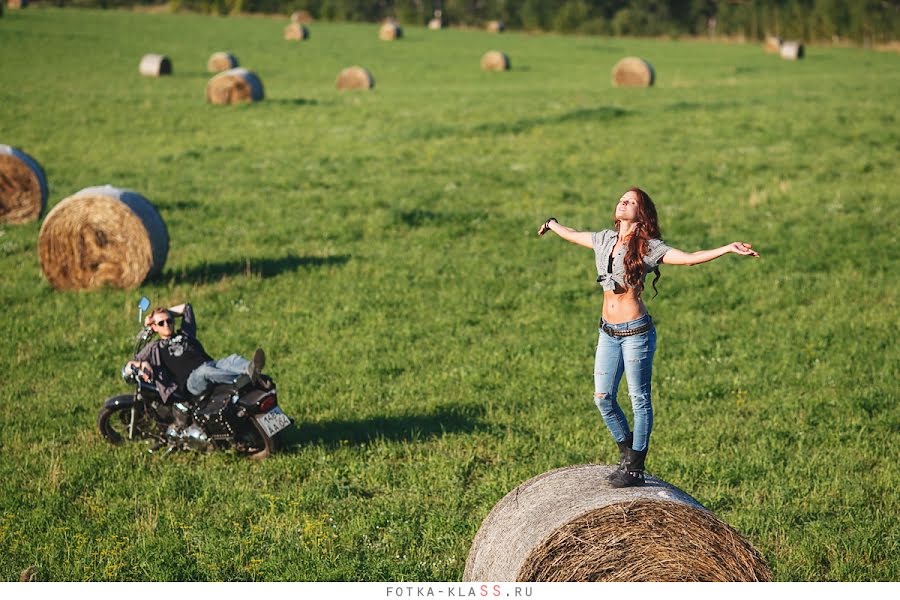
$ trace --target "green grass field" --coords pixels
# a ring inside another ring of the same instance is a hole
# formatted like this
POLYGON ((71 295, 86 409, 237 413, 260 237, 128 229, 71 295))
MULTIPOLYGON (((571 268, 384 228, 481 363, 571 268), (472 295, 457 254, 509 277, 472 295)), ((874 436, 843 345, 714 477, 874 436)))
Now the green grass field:
POLYGON ((308 43, 282 41, 283 20, 33 9, 7 12, 0 20, 0 142, 24 149, 45 167, 51 206, 83 187, 108 183, 139 191, 156 204, 168 226, 171 251, 162 276, 133 291, 55 292, 42 277, 37 254, 38 223, 0 226, 0 578, 13 581, 30 565, 39 580, 459 580, 470 542, 489 509, 519 482, 558 466, 615 460, 617 452, 593 403, 592 366, 601 301, 591 251, 534 233, 548 215, 579 229, 607 229, 616 199, 631 184, 646 188, 658 205, 665 240, 684 251, 749 240, 764 254, 758 261, 732 256, 698 267, 664 267, 658 296, 647 301, 660 332, 654 379, 655 427, 647 463, 651 472, 692 494, 761 549, 779 580, 900 580, 897 309, 900 55, 851 49, 808 48, 805 61, 785 62, 752 45, 408 29, 399 43, 379 42, 376 25, 315 23, 308 43), (117 371, 129 356, 140 294, 159 304, 194 303, 200 338, 213 356, 265 347, 284 410, 298 421, 286 452, 258 465, 229 454, 150 456, 143 445, 109 447, 97 433, 94 420, 106 397, 128 392, 117 371), (224 107, 205 104, 206 59, 217 50, 230 50, 263 80, 267 99, 255 105, 224 107), (649 89, 613 89, 610 68, 627 54, 644 57, 656 67, 657 85, 649 89), (337 71, 353 63, 370 68, 378 84, 370 93, 337 93, 337 71), (136 65, 147 52, 165 52, 175 64, 172 78, 141 78, 136 65), (508 52, 513 71, 481 73, 478 59, 490 48, 508 52))

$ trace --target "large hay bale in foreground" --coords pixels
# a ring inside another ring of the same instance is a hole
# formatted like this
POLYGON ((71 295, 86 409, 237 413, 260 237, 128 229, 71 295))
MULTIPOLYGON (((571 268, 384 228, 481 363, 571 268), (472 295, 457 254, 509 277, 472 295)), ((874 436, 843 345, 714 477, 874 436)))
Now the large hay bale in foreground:
POLYGON ((156 208, 139 193, 108 186, 86 188, 63 200, 52 209, 44 220, 39 234, 38 251, 43 274, 54 288, 72 290, 91 289, 107 286, 126 289, 137 287, 149 276, 161 272, 167 256, 169 241, 166 227, 156 208))
POLYGON ((505 53, 498 51, 489 51, 482 56, 480 64, 482 70, 489 71, 502 71, 509 70, 511 66, 509 58, 505 53))
POLYGON ((796 60, 804 58, 804 45, 798 41, 783 41, 780 48, 780 55, 782 59, 789 60, 796 60))
POLYGON ((309 39, 310 35, 310 31, 304 24, 296 23, 292 23, 284 28, 284 39, 292 41, 301 41, 309 39))
POLYGON ((374 87, 375 83, 374 77, 367 69, 357 66, 352 66, 342 70, 339 74, 336 81, 336 89, 341 90, 369 89, 374 87))
POLYGON ((206 90, 207 102, 220 105, 259 101, 264 98, 264 91, 262 83, 255 73, 242 68, 235 68, 220 73, 209 80, 206 90))
POLYGON ((486 29, 488 32, 499 33, 505 31, 505 25, 503 21, 497 20, 491 20, 486 25, 486 29))
POLYGON ((651 64, 643 59, 635 57, 628 57, 619 61, 614 67, 612 73, 612 81, 614 86, 621 87, 648 87, 653 85, 655 78, 655 73, 651 64))
POLYGON ((648 477, 646 486, 617 489, 610 487, 605 478, 616 467, 601 465, 577 465, 554 470, 530 479, 506 495, 485 518, 470 548, 463 577, 463 581, 770 581, 771 574, 764 560, 751 544, 686 493, 654 477, 648 477))
POLYGON ((291 22, 295 23, 304 24, 311 24, 314 20, 311 14, 306 10, 297 10, 292 13, 290 17, 291 22))
POLYGON ((396 22, 389 21, 382 24, 379 30, 379 39, 386 41, 390 41, 402 38, 403 34, 402 29, 396 22))
POLYGON ((170 75, 172 72, 172 61, 167 57, 160 54, 145 54, 142 58, 139 64, 139 73, 144 76, 157 77, 165 75, 170 75))
POLYGON ((765 52, 769 53, 776 54, 780 52, 780 48, 783 41, 781 37, 773 36, 767 36, 764 42, 764 47, 765 52))
POLYGON ((48 189, 45 175, 39 164, 29 155, 15 148, 0 144, 0 223, 23 223, 37 220, 46 208, 48 189))
POLYGON ((207 70, 210 72, 216 73, 239 67, 239 62, 237 57, 230 53, 222 51, 213 53, 210 57, 207 64, 207 70))

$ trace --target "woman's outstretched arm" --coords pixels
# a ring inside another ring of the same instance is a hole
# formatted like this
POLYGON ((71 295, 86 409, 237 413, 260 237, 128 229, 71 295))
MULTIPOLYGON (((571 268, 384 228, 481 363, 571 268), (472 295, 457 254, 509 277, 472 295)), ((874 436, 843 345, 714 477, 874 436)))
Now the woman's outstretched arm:
POLYGON ((676 265, 693 265, 708 262, 729 253, 733 253, 746 256, 759 257, 759 252, 752 250, 752 244, 741 242, 735 242, 728 245, 713 249, 696 251, 689 253, 673 248, 667 251, 662 259, 663 264, 676 265))
POLYGON ((549 229, 565 240, 588 248, 593 248, 592 239, 592 233, 579 231, 559 224, 553 217, 539 227, 538 235, 543 236, 549 229))

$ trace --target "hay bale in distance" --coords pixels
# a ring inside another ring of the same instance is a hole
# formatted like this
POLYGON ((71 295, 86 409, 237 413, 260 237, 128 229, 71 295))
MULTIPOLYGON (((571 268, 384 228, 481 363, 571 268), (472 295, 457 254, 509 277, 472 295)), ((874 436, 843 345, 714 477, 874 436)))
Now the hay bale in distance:
POLYGON ((402 29, 399 24, 393 21, 387 21, 382 24, 379 30, 379 38, 383 41, 390 41, 402 38, 403 34, 402 29))
POLYGON ((0 223, 23 223, 38 220, 46 207, 48 192, 46 177, 40 165, 29 155, 15 148, 0 144, 0 223))
POLYGON ((489 51, 481 57, 481 69, 487 71, 503 71, 508 70, 512 67, 509 58, 505 53, 498 51, 489 51))
POLYGON ((284 39, 292 41, 301 41, 309 39, 310 35, 310 32, 306 25, 298 23, 290 23, 284 30, 284 39))
POLYGON ((314 22, 314 18, 312 16, 308 11, 304 10, 297 10, 292 13, 290 17, 292 23, 306 24, 310 24, 314 22))
POLYGON ((429 20, 427 27, 432 30, 439 30, 444 28, 444 21, 440 18, 436 17, 429 20))
POLYGON ((485 518, 470 548, 463 577, 463 581, 770 581, 771 574, 764 560, 751 544, 686 493, 654 477, 648 477, 646 486, 617 489, 610 487, 604 478, 616 468, 604 465, 577 465, 554 470, 528 480, 506 495, 485 518))
POLYGON ((486 25, 486 31, 494 33, 500 33, 505 31, 505 25, 503 21, 497 20, 491 20, 486 25))
POLYGON ((767 36, 764 42, 764 47, 765 52, 769 53, 776 54, 780 52, 781 45, 783 41, 781 37, 773 36, 767 36))
POLYGON ((342 70, 339 74, 336 81, 336 89, 341 90, 370 89, 374 87, 375 81, 372 75, 367 69, 357 66, 352 66, 342 70))
POLYGON ((238 67, 239 63, 237 58, 233 54, 226 52, 215 52, 210 57, 207 64, 207 70, 210 72, 217 73, 238 67))
POLYGON ((634 57, 628 57, 619 61, 614 67, 612 73, 612 81, 614 86, 619 87, 648 87, 653 85, 655 78, 655 73, 651 64, 643 59, 634 57))
POLYGON ((160 54, 147 54, 142 57, 139 66, 139 73, 144 76, 157 77, 172 74, 172 61, 167 57, 160 54))
POLYGON ((780 55, 782 59, 789 60, 796 60, 804 58, 804 45, 798 41, 783 41, 780 48, 780 55))
POLYGON ((135 192, 108 186, 86 188, 63 200, 50 211, 43 223, 39 234, 38 249, 42 272, 54 288, 70 290, 94 289, 105 286, 128 289, 139 286, 147 277, 161 272, 166 260, 169 242, 166 226, 155 207, 143 196, 135 192))
POLYGON ((23 9, 27 7, 30 1, 27 0, 6 0, 7 8, 12 9, 23 9))
POLYGON ((220 105, 259 101, 264 98, 264 91, 262 83, 256 74, 242 68, 235 68, 220 73, 209 80, 206 90, 206 96, 207 102, 220 105))

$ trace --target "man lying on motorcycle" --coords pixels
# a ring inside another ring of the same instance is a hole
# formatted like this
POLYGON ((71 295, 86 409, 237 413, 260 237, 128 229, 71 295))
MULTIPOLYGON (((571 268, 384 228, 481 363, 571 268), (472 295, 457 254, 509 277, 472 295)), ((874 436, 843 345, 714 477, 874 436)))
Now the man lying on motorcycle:
POLYGON ((164 403, 168 404, 173 394, 186 391, 193 396, 199 396, 215 383, 232 383, 239 375, 247 374, 253 383, 268 387, 270 380, 266 377, 260 378, 265 359, 264 351, 258 347, 251 361, 235 353, 218 361, 211 358, 196 337, 196 322, 191 305, 186 303, 166 309, 158 307, 147 316, 144 324, 161 338, 144 346, 126 366, 139 368, 143 381, 153 381, 164 403), (181 329, 175 330, 175 317, 182 317, 181 329))

